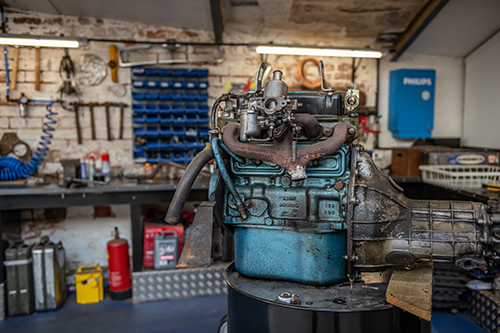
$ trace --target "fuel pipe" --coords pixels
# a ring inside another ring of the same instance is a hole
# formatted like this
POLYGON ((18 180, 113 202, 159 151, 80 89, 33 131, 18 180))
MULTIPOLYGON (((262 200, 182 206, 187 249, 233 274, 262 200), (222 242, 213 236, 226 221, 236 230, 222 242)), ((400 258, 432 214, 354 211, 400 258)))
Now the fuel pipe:
POLYGON ((218 144, 218 138, 214 138, 212 141, 212 147, 214 155, 216 161, 222 177, 233 197, 236 203, 236 207, 240 213, 242 219, 247 219, 246 210, 246 205, 242 202, 240 197, 233 182, 232 181, 230 176, 225 166, 218 144))

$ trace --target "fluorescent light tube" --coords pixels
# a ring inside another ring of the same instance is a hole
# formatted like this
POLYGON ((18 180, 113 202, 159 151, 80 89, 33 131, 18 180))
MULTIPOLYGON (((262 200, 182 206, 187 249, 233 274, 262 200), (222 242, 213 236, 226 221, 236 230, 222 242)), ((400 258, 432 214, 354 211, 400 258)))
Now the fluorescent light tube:
POLYGON ((383 54, 379 51, 366 49, 366 50, 361 49, 323 48, 310 48, 304 47, 282 46, 263 46, 261 45, 256 47, 256 52, 260 54, 294 55, 313 56, 325 56, 340 57, 363 58, 381 58, 383 54))
POLYGON ((0 45, 30 46, 35 47, 43 47, 66 48, 77 48, 87 43, 86 39, 82 38, 60 37, 52 37, 24 35, 4 34, 0 34, 0 45))

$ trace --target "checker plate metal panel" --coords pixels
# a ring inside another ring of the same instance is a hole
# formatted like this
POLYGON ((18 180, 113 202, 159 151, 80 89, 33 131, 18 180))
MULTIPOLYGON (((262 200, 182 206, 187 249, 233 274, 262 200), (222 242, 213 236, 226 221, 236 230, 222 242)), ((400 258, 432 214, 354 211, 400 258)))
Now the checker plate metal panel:
POLYGON ((5 309, 6 311, 5 304, 5 285, 4 283, 0 283, 0 321, 6 320, 5 319, 5 309))
POLYGON ((227 285, 224 279, 223 273, 226 265, 222 266, 219 265, 206 268, 195 268, 137 272, 132 273, 133 281, 133 303, 180 298, 184 298, 227 293, 227 285))
POLYGON ((495 333, 500 332, 500 299, 491 292, 487 291, 468 291, 466 295, 466 302, 471 305, 466 312, 476 323, 482 327, 489 333, 495 333))

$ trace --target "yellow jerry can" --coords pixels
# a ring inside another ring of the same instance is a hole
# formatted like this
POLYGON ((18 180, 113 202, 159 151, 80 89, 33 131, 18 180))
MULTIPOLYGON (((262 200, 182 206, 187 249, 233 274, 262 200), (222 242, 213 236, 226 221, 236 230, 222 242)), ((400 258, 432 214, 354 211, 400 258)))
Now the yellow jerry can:
POLYGON ((75 274, 76 291, 77 303, 82 304, 95 303, 103 300, 103 279, 102 268, 98 265, 81 265, 75 274))

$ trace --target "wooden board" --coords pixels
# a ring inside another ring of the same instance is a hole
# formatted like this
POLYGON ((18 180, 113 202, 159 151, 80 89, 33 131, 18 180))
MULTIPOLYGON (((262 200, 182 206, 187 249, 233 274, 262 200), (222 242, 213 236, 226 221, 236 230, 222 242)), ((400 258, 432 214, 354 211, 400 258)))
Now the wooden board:
POLYGON ((392 275, 386 293, 386 298, 387 302, 392 304, 421 318, 429 321, 431 320, 432 298, 432 281, 433 263, 418 263, 413 266, 412 270, 395 270, 392 275))

